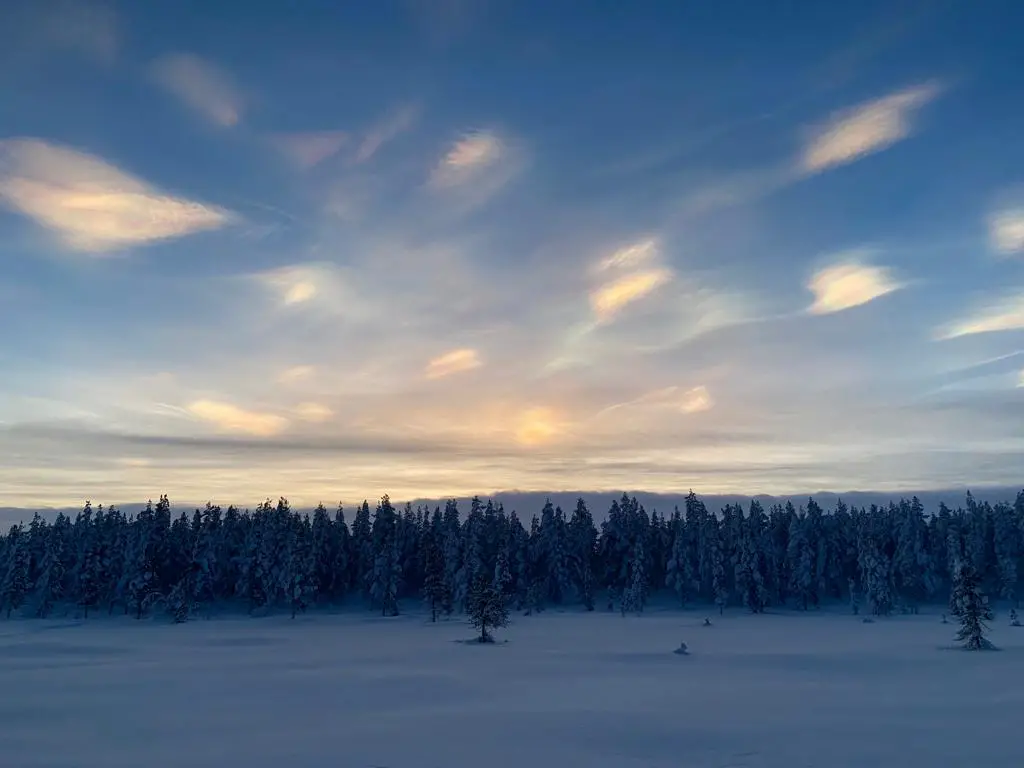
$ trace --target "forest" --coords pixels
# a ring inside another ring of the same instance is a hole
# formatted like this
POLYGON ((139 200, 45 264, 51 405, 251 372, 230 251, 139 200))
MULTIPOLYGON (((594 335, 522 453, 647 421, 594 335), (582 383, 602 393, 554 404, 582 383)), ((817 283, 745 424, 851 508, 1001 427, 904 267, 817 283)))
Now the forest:
POLYGON ((646 509, 626 493, 612 504, 599 527, 582 497, 569 514, 549 502, 526 522, 500 505, 474 498, 465 510, 451 500, 443 508, 397 507, 384 495, 373 510, 365 500, 349 518, 341 506, 331 512, 322 505, 310 514, 293 510, 286 499, 261 503, 253 511, 213 505, 178 513, 165 495, 133 516, 87 502, 73 519, 62 513, 50 522, 36 514, 30 522, 14 525, 0 540, 0 608, 7 617, 87 616, 118 612, 139 618, 164 615, 177 623, 218 610, 262 614, 273 611, 303 612, 312 607, 346 604, 395 616, 403 605, 425 602, 432 619, 467 611, 475 586, 484 581, 511 608, 529 613, 557 606, 641 613, 653 596, 664 595, 679 606, 721 610, 733 605, 757 614, 775 606, 808 611, 827 603, 846 602, 854 613, 916 612, 920 605, 947 601, 960 564, 970 564, 985 592, 1016 607, 1024 555, 1024 490, 1013 503, 979 503, 968 493, 963 507, 926 510, 917 498, 859 509, 840 502, 825 511, 810 497, 804 505, 728 505, 715 514, 691 490, 683 507, 666 515, 646 509))

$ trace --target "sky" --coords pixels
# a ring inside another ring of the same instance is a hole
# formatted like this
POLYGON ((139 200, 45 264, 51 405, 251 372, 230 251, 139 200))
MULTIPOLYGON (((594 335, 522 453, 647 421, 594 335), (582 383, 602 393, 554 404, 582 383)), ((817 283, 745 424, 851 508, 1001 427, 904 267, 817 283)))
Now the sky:
POLYGON ((7 0, 0 13, 0 507, 143 501, 165 492, 177 500, 248 503, 285 494, 293 503, 484 494, 501 489, 745 493, 1020 485, 1024 443, 1024 65, 1019 42, 1024 6, 1011 1, 715 2, 554 3, 531 0, 380 0, 376 2, 185 2, 107 3, 7 0))

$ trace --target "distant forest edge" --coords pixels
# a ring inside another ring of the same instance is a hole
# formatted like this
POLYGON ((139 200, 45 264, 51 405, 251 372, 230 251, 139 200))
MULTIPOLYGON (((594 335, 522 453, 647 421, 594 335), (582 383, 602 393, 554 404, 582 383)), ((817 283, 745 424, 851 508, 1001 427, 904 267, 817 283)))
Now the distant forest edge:
POLYGON ((741 606, 757 614, 772 606, 809 610, 828 602, 849 601, 852 610, 884 615, 946 600, 959 565, 970 565, 987 593, 1017 606, 1024 555, 1024 490, 1012 501, 980 501, 967 491, 963 506, 926 509, 919 497, 860 507, 837 499, 827 510, 812 497, 802 504, 725 503, 717 513, 691 491, 670 514, 648 511, 638 498, 625 493, 611 502, 599 527, 582 496, 568 513, 549 499, 528 521, 491 500, 397 507, 385 495, 372 509, 366 501, 352 510, 319 507, 310 514, 292 509, 286 499, 264 502, 251 511, 214 505, 178 511, 165 496, 132 514, 88 503, 72 516, 61 512, 50 522, 37 513, 0 538, 0 608, 5 615, 46 616, 118 611, 138 617, 166 614, 178 622, 215 607, 259 613, 275 610, 302 611, 313 605, 355 604, 393 616, 410 600, 424 600, 434 617, 466 612, 481 580, 511 608, 531 612, 554 606, 600 607, 639 613, 655 593, 670 594, 679 606, 741 606))

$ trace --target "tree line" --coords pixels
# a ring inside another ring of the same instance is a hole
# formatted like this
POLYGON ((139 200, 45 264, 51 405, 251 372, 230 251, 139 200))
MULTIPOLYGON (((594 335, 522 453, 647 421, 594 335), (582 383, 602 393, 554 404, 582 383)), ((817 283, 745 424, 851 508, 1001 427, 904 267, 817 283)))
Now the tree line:
POLYGON ((50 522, 36 514, 28 524, 15 524, 0 540, 0 609, 7 615, 46 617, 57 611, 124 613, 140 617, 165 612, 178 622, 217 607, 261 613, 271 610, 305 611, 309 606, 355 603, 391 616, 411 599, 424 600, 433 619, 456 613, 499 615, 504 606, 531 613, 552 606, 604 607, 623 612, 640 612, 657 593, 670 594, 678 606, 742 606, 756 614, 774 606, 809 610, 828 602, 848 601, 853 611, 884 615, 948 599, 962 567, 970 567, 979 589, 1016 605, 1024 553, 1024 490, 1013 503, 978 503, 968 492, 964 506, 926 512, 917 497, 882 506, 850 507, 840 501, 827 512, 810 497, 804 505, 728 505, 713 514, 693 491, 669 516, 647 510, 627 493, 613 503, 599 527, 582 497, 570 514, 549 502, 526 523, 499 504, 474 498, 464 510, 453 499, 442 507, 397 508, 385 495, 373 509, 364 501, 350 517, 340 504, 333 512, 321 505, 310 514, 293 510, 286 499, 264 502, 251 511, 208 504, 203 509, 176 512, 166 495, 133 515, 87 502, 74 519, 62 513, 50 522))

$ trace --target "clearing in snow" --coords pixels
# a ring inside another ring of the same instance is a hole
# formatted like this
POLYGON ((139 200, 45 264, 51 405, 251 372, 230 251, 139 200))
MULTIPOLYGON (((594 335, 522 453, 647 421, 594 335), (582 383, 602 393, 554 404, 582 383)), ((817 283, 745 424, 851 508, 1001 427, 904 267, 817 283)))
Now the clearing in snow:
POLYGON ((428 624, 421 613, 390 618, 319 613, 298 618, 218 618, 179 625, 106 618, 86 622, 15 620, 0 623, 0 764, 20 768, 366 768, 540 768, 825 767, 829 768, 906 766, 1011 768, 1024 765, 1021 714, 1024 710, 1024 630, 1011 628, 1002 613, 993 624, 992 639, 1002 651, 981 654, 950 650, 955 629, 934 614, 891 617, 865 626, 858 617, 831 612, 726 615, 703 628, 703 614, 665 610, 624 618, 615 613, 553 613, 515 617, 493 646, 452 642, 473 637, 474 631, 464 620, 428 624), (685 641, 689 654, 672 653, 685 641))

